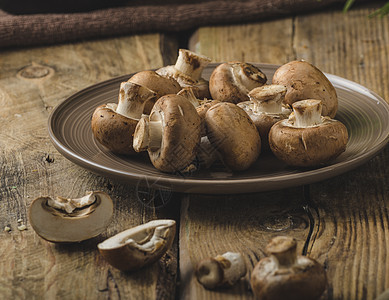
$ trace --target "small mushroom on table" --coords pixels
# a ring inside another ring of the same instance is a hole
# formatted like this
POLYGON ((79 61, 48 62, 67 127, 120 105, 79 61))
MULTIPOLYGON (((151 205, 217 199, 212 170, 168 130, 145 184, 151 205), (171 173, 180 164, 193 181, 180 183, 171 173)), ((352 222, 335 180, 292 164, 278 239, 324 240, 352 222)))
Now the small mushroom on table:
POLYGON ((325 270, 318 262, 313 259, 301 255, 297 255, 296 251, 297 243, 294 238, 286 236, 277 236, 271 240, 266 249, 270 256, 262 259, 256 264, 252 272, 251 279, 251 285, 253 292, 257 299, 262 300, 282 300, 286 299, 291 300, 311 300, 318 299, 324 291, 327 285, 327 279, 325 270))
POLYGON ((182 88, 187 87, 193 87, 197 98, 202 99, 206 98, 210 98, 209 87, 209 82, 202 77, 202 73, 204 68, 210 63, 211 59, 207 57, 185 49, 179 49, 178 57, 175 65, 171 65, 160 68, 156 72, 161 75, 167 77, 171 77, 175 79, 180 84, 182 88))
POLYGON ((110 197, 106 193, 99 191, 87 193, 84 197, 72 199, 61 197, 52 198, 50 197, 40 197, 34 200, 29 209, 29 217, 31 225, 37 234, 44 239, 53 242, 78 242, 95 237, 104 231, 110 223, 113 212, 113 203, 110 197))
POLYGON ((100 253, 108 263, 119 270, 128 271, 136 270, 151 264, 162 257, 172 245, 175 236, 176 226, 176 222, 172 220, 159 219, 161 220, 154 220, 147 223, 123 231, 113 236, 98 244, 97 246, 100 253))
POLYGON ((198 280, 205 288, 210 289, 214 289, 220 287, 227 287, 232 286, 237 283, 240 279, 246 275, 247 269, 243 257, 241 253, 227 252, 222 255, 218 255, 214 257, 207 258, 200 261, 196 268, 195 274, 198 280))
POLYGON ((329 116, 331 119, 335 117, 338 107, 338 100, 336 90, 325 74, 316 67, 308 62, 304 61, 292 61, 279 67, 274 74, 272 79, 272 83, 287 86, 287 92, 285 96, 285 104, 291 105, 295 102, 307 99, 316 99, 322 101, 323 109, 323 116, 329 116))
POLYGON ((224 164, 233 171, 242 171, 248 169, 258 158, 261 151, 261 142, 259 134, 253 122, 244 110, 232 103, 226 102, 221 102, 208 109, 205 118, 206 129, 208 138, 211 144, 218 152, 224 164))
POLYGON ((250 101, 243 102, 236 104, 240 107, 250 116, 256 126, 261 138, 262 152, 266 150, 270 150, 268 140, 268 135, 271 128, 276 122, 287 118, 291 112, 291 110, 283 104, 284 97, 286 93, 286 87, 279 85, 265 85, 260 87, 255 88, 248 93, 250 101))
POLYGON ((230 62, 221 64, 214 69, 211 75, 209 83, 209 87, 212 99, 219 100, 219 101, 235 103, 236 104, 240 102, 249 101, 248 92, 255 88, 264 85, 267 81, 266 75, 258 68, 252 64, 241 62, 230 62))
POLYGON ((123 82, 120 87, 118 104, 114 103, 103 104, 96 108, 93 114, 91 124, 93 134, 97 141, 111 151, 118 154, 136 154, 132 146, 132 135, 138 122, 142 115, 144 109, 145 103, 156 96, 155 92, 145 87, 129 82, 123 82))
POLYGON ((345 151, 348 140, 348 135, 347 128, 339 121, 321 116, 322 105, 320 100, 308 99, 292 103, 293 111, 288 119, 277 122, 271 129, 269 133, 269 141, 270 147, 275 156, 290 166, 303 167, 312 167, 329 162, 345 151))
POLYGON ((200 138, 201 122, 194 106, 183 96, 174 94, 161 97, 155 104, 149 116, 143 116, 136 127, 133 140, 133 147, 137 152, 148 151, 149 157, 151 162, 155 168, 163 172, 170 172, 168 173, 178 172, 190 165, 195 158, 197 149, 200 142, 200 138))

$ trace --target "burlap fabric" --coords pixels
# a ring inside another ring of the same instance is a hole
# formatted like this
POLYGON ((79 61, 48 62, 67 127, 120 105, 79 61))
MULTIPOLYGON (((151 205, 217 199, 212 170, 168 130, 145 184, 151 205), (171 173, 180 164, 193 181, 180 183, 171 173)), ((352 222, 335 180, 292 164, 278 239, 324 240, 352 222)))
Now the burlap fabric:
POLYGON ((186 1, 171 0, 163 1, 150 0, 146 1, 139 1, 133 0, 119 6, 108 8, 102 8, 94 7, 92 11, 88 10, 60 13, 56 9, 54 13, 47 9, 36 7, 33 13, 14 12, 0 10, 0 48, 6 47, 48 44, 75 41, 94 38, 151 32, 177 32, 196 28, 200 26, 254 22, 258 22, 272 18, 286 16, 309 11, 321 9, 335 4, 340 9, 346 0, 244 0, 236 1, 228 0, 186 1))

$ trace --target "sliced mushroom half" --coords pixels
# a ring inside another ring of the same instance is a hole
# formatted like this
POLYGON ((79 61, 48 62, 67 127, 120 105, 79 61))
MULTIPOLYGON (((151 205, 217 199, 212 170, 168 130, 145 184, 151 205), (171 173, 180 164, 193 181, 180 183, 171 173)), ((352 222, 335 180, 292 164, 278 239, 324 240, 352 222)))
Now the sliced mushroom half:
POLYGON ((113 267, 125 271, 129 271, 136 270, 152 263, 160 259, 172 245, 175 236, 176 226, 176 222, 173 220, 165 220, 154 220, 147 223, 129 229, 119 233, 97 245, 98 246, 99 252, 113 267))
POLYGON ((58 197, 54 198, 48 197, 39 197, 33 201, 29 209, 29 217, 31 225, 37 234, 44 239, 53 242, 78 242, 92 238, 98 235, 104 231, 110 223, 113 212, 113 204, 112 200, 106 193, 99 191, 87 193, 84 197, 73 199, 58 197))

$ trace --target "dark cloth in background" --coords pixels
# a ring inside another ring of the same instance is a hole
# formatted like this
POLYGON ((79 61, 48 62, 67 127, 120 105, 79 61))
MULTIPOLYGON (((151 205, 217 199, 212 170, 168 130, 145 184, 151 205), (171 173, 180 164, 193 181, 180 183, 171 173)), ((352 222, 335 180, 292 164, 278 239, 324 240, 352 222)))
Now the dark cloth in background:
POLYGON ((203 26, 256 22, 324 8, 333 5, 343 6, 346 0, 210 0, 186 1, 172 0, 160 1, 156 0, 110 1, 111 2, 84 0, 51 1, 45 0, 36 2, 31 0, 0 0, 0 48, 15 46, 26 46, 70 42, 88 39, 133 34, 155 32, 176 32, 188 30, 203 26))

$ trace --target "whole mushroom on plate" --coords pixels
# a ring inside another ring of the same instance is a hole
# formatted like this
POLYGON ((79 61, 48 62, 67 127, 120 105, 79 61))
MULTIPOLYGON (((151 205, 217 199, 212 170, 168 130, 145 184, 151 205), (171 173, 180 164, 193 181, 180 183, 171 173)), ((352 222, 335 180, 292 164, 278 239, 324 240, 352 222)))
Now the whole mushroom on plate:
POLYGON ((221 102, 209 108, 205 117, 205 121, 208 138, 211 144, 218 152, 224 164, 233 171, 242 171, 248 169, 258 158, 261 151, 261 142, 259 134, 253 122, 244 110, 233 103, 225 102, 221 102))
POLYGON ((156 72, 162 76, 174 78, 178 82, 182 88, 187 87, 192 87, 195 93, 197 98, 202 99, 206 98, 210 98, 209 87, 209 82, 202 77, 202 73, 204 68, 210 63, 211 59, 207 57, 185 49, 179 49, 179 54, 175 65, 171 65, 160 68, 156 72))
POLYGON ((147 151, 151 162, 159 171, 172 173, 178 172, 184 169, 192 163, 196 156, 196 152, 200 142, 201 126, 200 118, 194 106, 184 97, 176 94, 162 96, 155 104, 149 116, 143 116, 136 127, 133 140, 133 146, 136 152, 147 151))
POLYGON ((289 108, 282 104, 286 93, 286 87, 279 85, 265 85, 260 87, 255 88, 248 93, 250 101, 238 103, 237 105, 243 109, 251 118, 256 126, 261 138, 262 151, 269 150, 268 135, 271 128, 276 122, 287 118, 291 112, 289 108))
POLYGON ((114 103, 109 103, 98 106, 95 110, 92 116, 91 125, 93 134, 98 142, 113 152, 119 154, 136 154, 132 146, 132 136, 136 126, 143 113, 145 103, 156 96, 155 92, 143 86, 129 82, 123 82, 120 86, 118 104, 114 103))
POLYGON ((336 90, 325 74, 316 67, 308 62, 304 61, 291 61, 279 67, 274 74, 272 79, 272 83, 287 86, 287 92, 285 96, 285 104, 292 105, 294 102, 307 99, 317 99, 322 101, 323 109, 323 116, 335 117, 338 107, 338 100, 336 90))
POLYGON ((211 75, 209 83, 209 87, 212 99, 226 102, 237 103, 247 101, 249 101, 248 92, 255 88, 264 85, 267 81, 266 75, 258 68, 252 64, 241 62, 230 62, 221 64, 214 69, 211 75))
POLYGON ((347 128, 339 121, 321 116, 322 105, 320 100, 308 99, 292 103, 293 111, 288 119, 282 120, 273 125, 269 133, 269 141, 270 147, 275 156, 290 166, 303 167, 312 167, 329 162, 345 151, 348 140, 348 135, 347 128))
POLYGON ((154 71, 150 70, 141 71, 136 73, 129 78, 128 82, 134 83, 145 87, 155 92, 156 96, 153 98, 148 100, 145 104, 144 110, 144 114, 149 114, 153 106, 158 99, 163 96, 169 94, 173 94, 178 93, 181 89, 180 85, 174 78, 170 77, 165 77, 160 75, 154 71))

